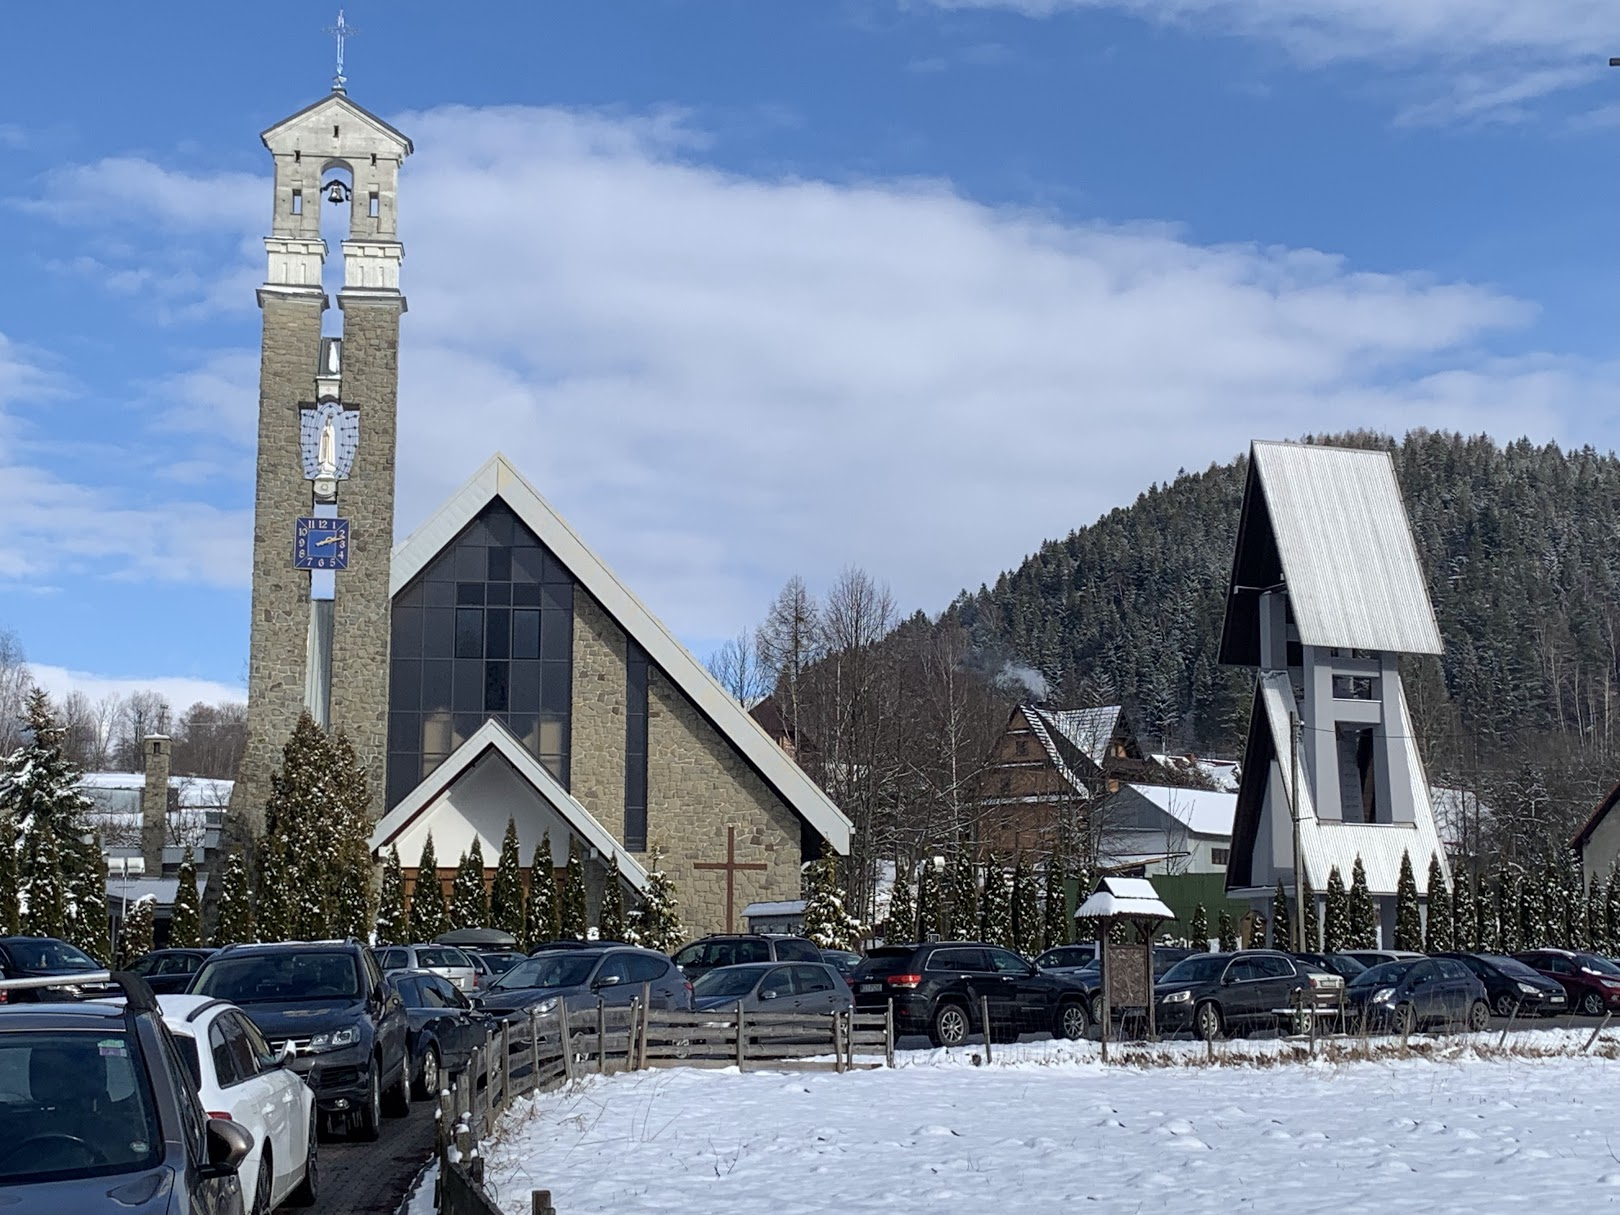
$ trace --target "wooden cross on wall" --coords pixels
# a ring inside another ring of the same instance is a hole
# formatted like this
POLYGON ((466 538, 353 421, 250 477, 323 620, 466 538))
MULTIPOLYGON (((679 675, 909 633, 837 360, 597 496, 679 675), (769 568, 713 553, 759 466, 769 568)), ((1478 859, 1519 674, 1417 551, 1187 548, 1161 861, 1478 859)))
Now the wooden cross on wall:
POLYGON ((761 863, 740 863, 735 858, 735 826, 727 826, 727 858, 725 862, 695 863, 693 867, 699 870, 717 870, 724 871, 726 876, 726 932, 734 931, 734 914, 735 874, 740 871, 768 871, 768 865, 761 863))

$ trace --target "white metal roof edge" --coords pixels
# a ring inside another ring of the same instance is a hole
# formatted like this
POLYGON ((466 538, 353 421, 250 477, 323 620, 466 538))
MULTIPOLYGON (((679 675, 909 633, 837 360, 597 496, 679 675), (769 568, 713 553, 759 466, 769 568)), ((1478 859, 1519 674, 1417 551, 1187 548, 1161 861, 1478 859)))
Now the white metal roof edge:
POLYGON ((1217 790, 1201 790, 1126 782, 1126 787, 1141 796, 1160 811, 1182 825, 1190 834, 1211 837, 1229 837, 1233 834, 1237 797, 1236 793, 1217 790), (1224 829, 1213 828, 1207 819, 1218 810, 1212 805, 1214 799, 1221 799, 1219 810, 1225 820, 1224 829), (1187 799, 1178 803, 1177 798, 1187 799))
POLYGON ((375 826, 368 843, 374 855, 394 841, 412 821, 490 749, 498 751, 585 840, 601 854, 614 856, 620 872, 640 891, 645 891, 648 883, 647 871, 578 800, 568 793, 515 736, 498 720, 491 717, 375 826))
POLYGON ((675 685, 718 728, 776 792, 841 855, 849 854, 852 822, 640 601, 501 453, 496 453, 444 505, 394 549, 391 562, 390 597, 397 595, 495 498, 503 500, 675 685))

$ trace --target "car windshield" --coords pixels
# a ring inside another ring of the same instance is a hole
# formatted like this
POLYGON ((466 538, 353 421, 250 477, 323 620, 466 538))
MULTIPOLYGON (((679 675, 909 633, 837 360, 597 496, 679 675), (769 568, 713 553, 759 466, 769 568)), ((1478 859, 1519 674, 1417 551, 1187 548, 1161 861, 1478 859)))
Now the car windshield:
POLYGON ((155 1116, 152 1095, 133 1040, 120 1022, 90 1031, 11 1031, 0 1037, 0 1192, 13 1185, 117 1174, 155 1167, 161 1159, 163 1134, 155 1116))
POLYGON ((763 972, 752 968, 724 968, 706 973, 693 984, 693 998, 718 997, 741 997, 752 991, 763 972))
POLYGON ((1228 957, 1221 955, 1197 955, 1183 960, 1172 967, 1163 975, 1160 981, 1167 983, 1177 983, 1181 982, 1200 983, 1211 982, 1219 978, 1230 961, 1228 957))
POLYGON ((41 938, 37 939, 14 939, 6 943, 6 950, 17 968, 31 970, 60 971, 91 971, 100 969, 99 964, 74 946, 54 939, 41 938))
POLYGON ((1541 980, 1542 976, 1528 966, 1514 958, 1497 955, 1478 955, 1480 959, 1502 974, 1515 979, 1526 979, 1541 980))
POLYGON ((471 960, 459 950, 445 947, 425 947, 416 949, 417 965, 423 969, 442 968, 472 968, 471 960))
POLYGON ((527 959, 516 964, 492 984, 492 989, 554 988, 579 986, 585 983, 599 959, 599 954, 557 953, 527 959))
POLYGON ((673 959, 676 965, 681 967, 692 966, 711 968, 771 960, 769 942, 753 939, 725 939, 696 942, 682 949, 673 959))
POLYGON ((1604 958, 1588 954, 1577 955, 1577 963, 1583 970, 1607 976, 1620 976, 1620 966, 1604 958))
POLYGON ((354 958, 346 952, 258 953, 213 959, 202 968, 191 994, 210 996, 240 1004, 318 1000, 355 1000, 359 994, 359 979, 354 958))
POLYGON ((1374 966, 1355 976, 1350 982, 1350 987, 1388 986, 1399 983, 1406 976, 1418 959, 1385 962, 1374 966))

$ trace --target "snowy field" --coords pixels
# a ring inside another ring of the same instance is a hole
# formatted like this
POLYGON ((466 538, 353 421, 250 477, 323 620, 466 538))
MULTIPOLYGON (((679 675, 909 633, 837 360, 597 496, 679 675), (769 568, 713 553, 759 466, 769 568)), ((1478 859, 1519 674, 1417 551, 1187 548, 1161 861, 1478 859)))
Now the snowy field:
POLYGON ((999 1051, 993 1067, 973 1067, 966 1052, 910 1052, 896 1069, 846 1074, 661 1070, 593 1080, 518 1105, 504 1118, 488 1151, 488 1175, 507 1215, 529 1215, 531 1188, 549 1188, 560 1215, 623 1215, 625 1211, 765 1215, 1001 1209, 1011 1212, 1306 1212, 1575 1211, 1620 1201, 1620 1061, 1595 1057, 1480 1059, 1453 1045, 1454 1058, 1220 1067, 1103 1067, 1086 1044, 1039 1043, 999 1051))

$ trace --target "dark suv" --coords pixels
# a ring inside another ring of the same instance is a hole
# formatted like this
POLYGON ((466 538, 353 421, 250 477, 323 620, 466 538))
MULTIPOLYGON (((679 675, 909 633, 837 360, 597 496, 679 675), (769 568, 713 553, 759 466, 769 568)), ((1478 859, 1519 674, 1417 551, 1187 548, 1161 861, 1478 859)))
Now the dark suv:
POLYGON ((981 999, 988 1001, 991 1039, 1009 1041, 1026 1032, 1050 1032, 1054 1037, 1076 1039, 1085 1036, 1089 1023, 1084 986, 1064 976, 1043 972, 1010 950, 975 941, 875 947, 852 977, 857 1010, 880 1011, 893 1002, 896 1034, 927 1034, 936 1046, 957 1046, 982 1029, 981 999))
POLYGON ((407 1059, 408 1016, 399 994, 385 981, 369 948, 353 940, 346 942, 288 943, 228 946, 208 960, 192 982, 189 993, 227 1000, 240 1006, 276 1051, 289 1044, 295 1052, 288 1065, 314 1089, 321 1113, 348 1120, 352 1131, 364 1140, 379 1137, 381 1115, 404 1116, 409 1108, 411 1077, 407 1059))
POLYGON ((1335 997, 1345 987, 1341 976, 1278 951, 1248 950, 1225 954, 1194 954, 1170 969, 1155 984, 1157 1030, 1166 1034, 1190 1030, 1199 1038, 1212 1039, 1226 1033, 1238 1034, 1253 1029, 1276 1028, 1301 997, 1308 994, 1313 1001, 1335 997))
POLYGON ((0 981, 0 991, 11 997, 28 991, 32 1001, 9 1000, 0 1013, 0 1204, 9 1215, 118 1210, 129 1215, 241 1215, 243 1204, 237 1168, 252 1148, 252 1134, 233 1121, 209 1117, 202 1109, 194 1085, 150 991, 139 978, 91 971, 86 976, 124 991, 124 1003, 62 1001, 42 978, 0 981))
MULTIPOLYGON (((14 979, 79 976, 102 970, 102 966, 76 947, 57 938, 34 936, 0 937, 0 979, 14 979)), ((114 987, 92 983, 77 983, 71 986, 52 988, 53 1000, 115 993, 114 987)), ((0 988, 0 1002, 27 1002, 40 998, 40 989, 25 987, 14 990, 13 995, 0 988)))
POLYGON ((693 980, 718 967, 760 962, 783 961, 822 962, 821 949, 812 942, 802 937, 771 934, 714 934, 688 944, 673 955, 674 962, 687 977, 693 980))

